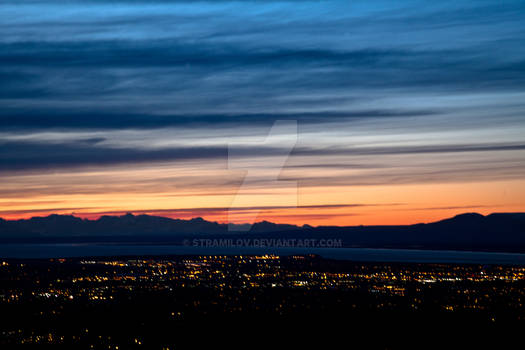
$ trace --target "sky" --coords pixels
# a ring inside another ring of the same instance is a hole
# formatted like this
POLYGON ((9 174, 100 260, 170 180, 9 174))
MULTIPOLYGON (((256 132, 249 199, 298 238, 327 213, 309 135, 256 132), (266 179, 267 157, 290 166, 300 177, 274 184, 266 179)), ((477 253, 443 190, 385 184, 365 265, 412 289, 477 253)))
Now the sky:
POLYGON ((95 218, 101 215, 150 214, 186 219, 198 216, 220 222, 251 222, 265 220, 282 223, 321 225, 376 225, 430 222, 464 212, 525 212, 525 1, 208 1, 8 1, 0 2, 0 218, 15 219, 59 213, 95 218))

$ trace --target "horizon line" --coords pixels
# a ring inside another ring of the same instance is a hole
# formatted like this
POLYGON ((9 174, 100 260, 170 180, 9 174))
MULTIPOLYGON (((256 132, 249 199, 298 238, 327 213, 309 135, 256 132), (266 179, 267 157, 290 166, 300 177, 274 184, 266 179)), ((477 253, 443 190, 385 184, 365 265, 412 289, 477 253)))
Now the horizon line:
POLYGON ((66 216, 78 218, 87 221, 96 221, 103 217, 120 217, 131 216, 136 217, 141 216, 158 217, 173 220, 185 221, 187 222, 200 219, 210 223, 215 223, 223 225, 253 225, 264 222, 279 225, 287 225, 299 227, 309 226, 313 228, 324 227, 339 227, 380 226, 409 226, 421 224, 429 224, 453 218, 463 215, 478 215, 484 217, 497 214, 525 214, 525 212, 494 212, 485 215, 477 212, 461 212, 452 216, 444 217, 436 221, 422 222, 413 224, 391 225, 322 225, 316 225, 306 224, 300 225, 285 223, 280 223, 264 220, 251 222, 243 222, 239 223, 231 222, 224 222, 208 220, 200 216, 193 217, 188 219, 168 217, 168 216, 155 215, 144 213, 137 214, 131 211, 124 214, 108 215, 107 214, 101 215, 95 218, 85 217, 80 216, 74 213, 68 214, 53 213, 43 216, 34 216, 26 218, 14 219, 6 219, 0 216, 0 220, 8 222, 12 222, 35 219, 38 218, 48 218, 52 216, 66 216))

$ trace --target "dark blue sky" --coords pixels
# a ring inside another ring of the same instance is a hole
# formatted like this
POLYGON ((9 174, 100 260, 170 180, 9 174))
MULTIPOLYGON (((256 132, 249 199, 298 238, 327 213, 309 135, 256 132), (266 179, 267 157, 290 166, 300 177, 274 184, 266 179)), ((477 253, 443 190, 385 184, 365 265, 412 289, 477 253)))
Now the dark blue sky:
MULTIPOLYGON (((3 1, 0 6, 0 170, 4 175, 0 197, 31 193, 31 189, 58 194, 54 178, 43 179, 41 183, 14 181, 11 176, 32 175, 41 172, 61 174, 86 168, 110 172, 123 165, 132 170, 150 163, 197 167, 199 174, 190 182, 179 176, 168 177, 180 188, 190 186, 208 191, 228 188, 232 184, 219 176, 211 180, 200 173, 204 167, 225 166, 229 143, 234 142, 245 157, 262 164, 280 150, 255 148, 250 142, 264 138, 275 120, 297 121, 299 135, 284 177, 298 182, 303 189, 324 185, 345 186, 465 182, 473 183, 521 180, 524 171, 525 117, 525 1, 210 1, 3 1)), ((159 189, 154 193, 164 193, 170 187, 156 177, 139 177, 159 189)), ((72 182, 65 192, 78 190, 82 183, 72 182)), ((342 201, 326 197, 322 204, 342 201)))

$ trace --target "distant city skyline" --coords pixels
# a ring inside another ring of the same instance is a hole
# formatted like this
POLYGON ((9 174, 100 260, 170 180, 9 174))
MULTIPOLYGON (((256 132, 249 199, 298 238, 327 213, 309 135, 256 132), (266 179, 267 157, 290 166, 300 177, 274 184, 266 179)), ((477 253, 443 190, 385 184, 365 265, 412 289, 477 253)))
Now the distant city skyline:
POLYGON ((404 2, 218 1, 213 2, 123 1, 43 1, 3 1, 0 6, 0 217, 6 219, 26 218, 54 213, 93 218, 106 214, 144 213, 182 219, 201 217, 211 221, 240 223, 266 220, 278 223, 322 225, 393 225, 435 221, 461 213, 525 212, 525 20, 524 1, 447 1, 436 3, 404 2))

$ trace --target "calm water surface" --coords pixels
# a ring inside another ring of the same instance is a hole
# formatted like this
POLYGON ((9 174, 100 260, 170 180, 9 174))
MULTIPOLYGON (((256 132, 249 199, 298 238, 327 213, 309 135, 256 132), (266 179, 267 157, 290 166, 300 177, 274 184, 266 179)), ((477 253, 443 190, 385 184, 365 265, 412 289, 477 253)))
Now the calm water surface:
POLYGON ((0 246, 0 258, 52 258, 138 255, 210 255, 221 254, 225 255, 262 254, 290 255, 295 254, 317 254, 323 257, 344 260, 394 262, 421 262, 454 263, 503 264, 525 265, 525 254, 453 251, 393 249, 344 248, 255 248, 251 247, 239 248, 213 248, 186 246, 164 245, 140 245, 82 243, 84 244, 4 244, 0 246))

